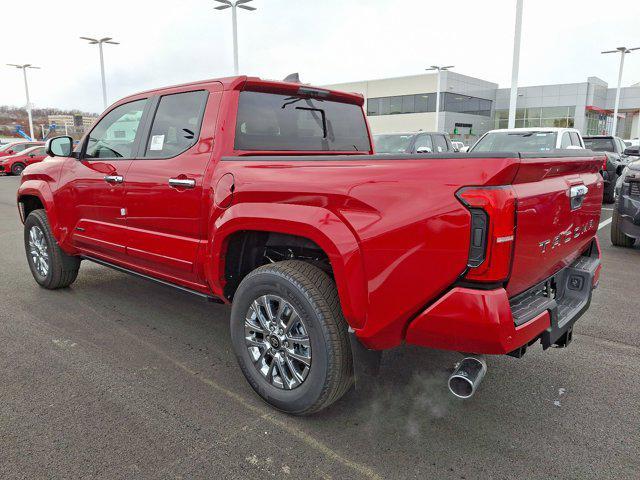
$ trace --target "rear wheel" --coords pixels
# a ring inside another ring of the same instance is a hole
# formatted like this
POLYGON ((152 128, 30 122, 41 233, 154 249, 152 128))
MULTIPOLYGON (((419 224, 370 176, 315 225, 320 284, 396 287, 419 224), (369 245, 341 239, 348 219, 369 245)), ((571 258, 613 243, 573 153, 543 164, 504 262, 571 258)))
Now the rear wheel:
POLYGON ((612 219, 611 230, 611 240, 614 246, 628 247, 632 247, 635 243, 635 239, 625 234, 620 228, 621 220, 617 210, 617 203, 614 207, 612 219))
POLYGON ((52 233, 44 210, 40 209, 31 212, 26 219, 24 227, 24 240, 27 257, 31 273, 38 284, 47 289, 55 289, 67 287, 73 283, 77 277, 80 264, 79 258, 65 254, 60 248, 52 233))
POLYGON ((21 175, 23 171, 25 168, 25 164, 21 163, 16 163, 12 166, 11 171, 12 175, 16 175, 17 176, 21 175))
POLYGON ((297 415, 309 414, 325 408, 343 396, 353 383, 353 367, 346 323, 342 314, 335 285, 331 278, 319 268, 301 261, 292 260, 266 265, 258 268, 245 277, 239 286, 234 298, 231 316, 231 333, 234 350, 243 373, 255 391, 266 401, 280 410, 297 415))

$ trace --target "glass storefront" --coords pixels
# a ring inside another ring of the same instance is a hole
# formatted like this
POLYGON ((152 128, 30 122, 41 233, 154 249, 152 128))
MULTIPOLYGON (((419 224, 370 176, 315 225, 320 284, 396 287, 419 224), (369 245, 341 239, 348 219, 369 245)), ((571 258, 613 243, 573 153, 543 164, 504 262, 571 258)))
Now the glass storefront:
MULTIPOLYGON (((371 98, 367 99, 367 116, 431 112, 435 112, 436 93, 424 93, 420 94, 371 98)), ((439 109, 443 112, 454 112, 485 116, 491 116, 492 101, 490 100, 459 94, 448 92, 442 92, 440 98, 441 105, 439 109)))

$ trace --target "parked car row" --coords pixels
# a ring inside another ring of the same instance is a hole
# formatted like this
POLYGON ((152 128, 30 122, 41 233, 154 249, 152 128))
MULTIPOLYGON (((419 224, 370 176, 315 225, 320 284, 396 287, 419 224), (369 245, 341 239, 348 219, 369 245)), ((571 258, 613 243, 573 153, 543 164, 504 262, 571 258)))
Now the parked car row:
POLYGON ((16 175, 20 175, 26 167, 31 164, 43 161, 47 157, 44 144, 32 146, 23 150, 18 149, 15 154, 0 157, 0 174, 16 175))

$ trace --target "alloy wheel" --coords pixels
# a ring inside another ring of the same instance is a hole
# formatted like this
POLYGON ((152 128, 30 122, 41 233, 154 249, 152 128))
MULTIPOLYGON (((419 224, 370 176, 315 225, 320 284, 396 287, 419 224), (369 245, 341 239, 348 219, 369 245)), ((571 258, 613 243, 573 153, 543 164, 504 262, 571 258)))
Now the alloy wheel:
POLYGON ((43 231, 39 226, 35 225, 31 227, 29 234, 29 252, 34 266, 39 275, 46 277, 49 271, 49 255, 48 248, 43 231))
POLYGON ((284 299, 276 295, 263 295, 253 301, 245 316, 245 344, 255 367, 270 384, 280 389, 291 390, 301 385, 308 376, 311 366, 311 347, 307 329, 302 319, 294 307, 284 299))

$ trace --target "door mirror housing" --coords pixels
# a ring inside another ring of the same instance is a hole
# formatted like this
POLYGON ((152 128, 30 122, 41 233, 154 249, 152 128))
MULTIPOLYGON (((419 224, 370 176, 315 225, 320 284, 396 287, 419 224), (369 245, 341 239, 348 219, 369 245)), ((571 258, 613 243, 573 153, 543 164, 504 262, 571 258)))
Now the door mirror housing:
POLYGON ((416 151, 416 153, 432 153, 432 149, 430 147, 424 146, 423 147, 419 147, 416 151))
POLYGON ((624 155, 631 156, 640 156, 640 147, 629 147, 624 150, 624 155))
POLYGON ((73 149, 73 139, 68 136, 59 136, 50 139, 46 141, 45 150, 46 154, 52 157, 70 157, 73 149))

